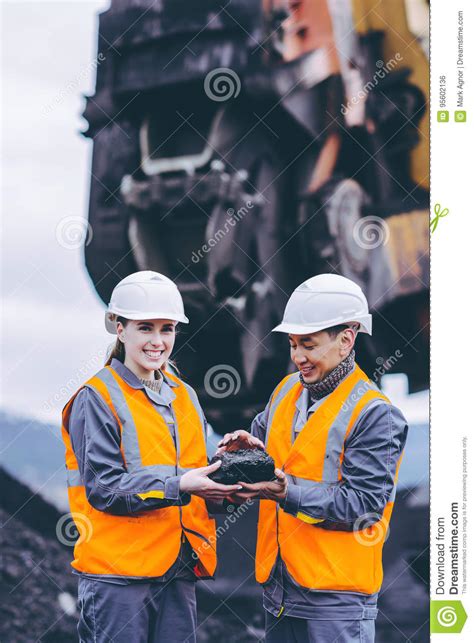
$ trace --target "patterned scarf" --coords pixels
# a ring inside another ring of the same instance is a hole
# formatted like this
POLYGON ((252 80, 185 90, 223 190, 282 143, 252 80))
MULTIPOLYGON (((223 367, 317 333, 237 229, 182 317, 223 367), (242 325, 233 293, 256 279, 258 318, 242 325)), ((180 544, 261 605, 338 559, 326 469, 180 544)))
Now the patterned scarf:
POLYGON ((160 390, 163 379, 163 378, 162 374, 160 370, 155 370, 155 379, 153 380, 149 380, 141 378, 139 378, 140 380, 145 386, 158 393, 160 390))
POLYGON ((353 350, 345 359, 322 380, 320 382, 312 383, 305 383, 301 372, 299 376, 301 384, 307 389, 308 389, 312 402, 319 400, 335 390, 344 377, 350 373, 354 366, 355 360, 355 351, 353 350))

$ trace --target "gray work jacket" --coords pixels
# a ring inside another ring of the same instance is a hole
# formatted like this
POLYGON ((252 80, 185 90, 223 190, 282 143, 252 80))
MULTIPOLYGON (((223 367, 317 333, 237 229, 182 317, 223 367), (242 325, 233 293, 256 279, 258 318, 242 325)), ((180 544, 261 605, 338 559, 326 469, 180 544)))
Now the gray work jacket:
MULTIPOLYGON (((326 523, 320 523, 316 528, 351 530, 358 517, 370 514, 381 517, 389 498, 393 498, 394 484, 397 463, 406 443, 408 428, 406 420, 399 409, 380 399, 376 399, 367 405, 355 424, 346 442, 342 467, 343 484, 325 487, 317 485, 305 488, 289 482, 287 497, 279 503, 284 511, 294 516, 299 512, 316 519, 325 519, 326 523)), ((279 555, 269 580, 264 585, 264 607, 274 615, 283 614, 304 618, 338 618, 345 614, 344 618, 376 618, 377 594, 368 595, 355 592, 334 592, 319 590, 309 590, 298 585, 290 575, 279 555)), ((307 389, 303 390, 297 401, 291 435, 293 442, 311 415, 326 398, 312 402, 307 389)), ((263 411, 257 415, 251 425, 251 433, 265 442, 268 425, 270 402, 263 411)))
MULTIPOLYGON (((119 426, 110 409, 93 389, 86 387, 80 390, 73 402, 69 423, 69 434, 89 503, 97 510, 117 515, 128 515, 174 505, 183 506, 190 502, 190 495, 179 491, 180 475, 161 479, 151 472, 142 469, 136 472, 128 472, 124 465, 120 449, 121 438, 119 426), (151 498, 141 499, 138 495, 153 490, 164 491, 164 498, 151 498)), ((135 374, 117 359, 112 359, 111 366, 132 388, 143 390, 151 402, 167 423, 172 436, 176 440, 175 421, 171 404, 176 396, 172 389, 178 385, 164 374, 160 391, 156 392, 145 386, 135 374)), ((155 582, 162 582, 174 577, 196 580, 192 569, 195 564, 189 542, 185 540, 177 560, 166 574, 152 579, 155 582)), ((150 578, 144 578, 85 574, 73 570, 77 574, 98 580, 120 584, 132 582, 150 582, 150 578)), ((200 412, 206 433, 207 425, 193 389, 186 384, 187 389, 200 412)))

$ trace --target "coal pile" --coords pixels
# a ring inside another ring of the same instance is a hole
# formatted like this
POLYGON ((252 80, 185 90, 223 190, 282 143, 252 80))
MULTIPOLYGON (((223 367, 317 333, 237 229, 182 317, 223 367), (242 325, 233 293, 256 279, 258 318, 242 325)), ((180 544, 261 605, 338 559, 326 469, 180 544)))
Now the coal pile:
POLYGON ((242 449, 230 452, 226 451, 213 457, 210 462, 210 465, 221 459, 222 463, 220 468, 208 476, 214 481, 221 484, 235 484, 239 482, 243 482, 252 483, 273 480, 275 477, 275 464, 273 458, 267 453, 260 449, 242 449))
POLYGON ((0 602, 0 640, 5 642, 26 643, 37 641, 44 643, 77 643, 77 577, 71 573, 72 545, 65 546, 52 536, 62 515, 39 496, 0 469, 0 477, 3 492, 0 513, 2 524, 2 552, 0 568, 1 581, 0 602), (13 512, 10 505, 16 507, 13 512))

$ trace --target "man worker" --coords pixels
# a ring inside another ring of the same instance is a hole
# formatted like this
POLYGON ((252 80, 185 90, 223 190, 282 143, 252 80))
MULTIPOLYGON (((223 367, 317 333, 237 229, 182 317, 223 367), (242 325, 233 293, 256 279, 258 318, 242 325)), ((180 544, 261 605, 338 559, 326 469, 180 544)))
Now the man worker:
POLYGON ((261 440, 276 463, 276 480, 251 484, 241 483, 244 489, 233 497, 239 502, 252 498, 260 499, 256 562, 256 579, 263 584, 266 642, 369 643, 374 641, 378 593, 383 582, 382 551, 394 502, 397 477, 408 429, 404 416, 380 391, 355 362, 354 344, 358 332, 372 333, 372 319, 365 296, 359 286, 351 280, 335 274, 321 274, 307 280, 294 291, 287 304, 282 323, 272 330, 288 334, 291 358, 299 371, 284 378, 275 389, 265 409, 252 420, 251 433, 237 431, 224 437, 220 444, 222 448, 253 447, 261 440))

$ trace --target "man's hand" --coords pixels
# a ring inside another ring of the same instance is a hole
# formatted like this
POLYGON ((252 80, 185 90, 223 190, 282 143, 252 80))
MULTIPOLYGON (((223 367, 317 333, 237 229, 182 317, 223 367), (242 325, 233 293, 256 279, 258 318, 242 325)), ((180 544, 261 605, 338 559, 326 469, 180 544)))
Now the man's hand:
POLYGON ((199 496, 207 500, 219 501, 242 489, 241 484, 231 485, 225 485, 217 483, 207 477, 209 474, 215 472, 223 463, 219 460, 211 465, 194 469, 187 472, 181 476, 180 483, 180 491, 199 496))
POLYGON ((287 477, 283 471, 279 469, 275 469, 276 480, 271 481, 267 481, 249 484, 250 483, 239 482, 242 488, 242 491, 233 493, 231 498, 229 500, 241 502, 244 502, 249 499, 264 499, 278 501, 282 500, 286 498, 288 487, 287 477))
POLYGON ((216 455, 225 451, 230 452, 242 449, 250 449, 257 448, 265 450, 265 446, 262 441, 255 437, 245 430, 237 430, 232 433, 228 433, 219 441, 216 455))

